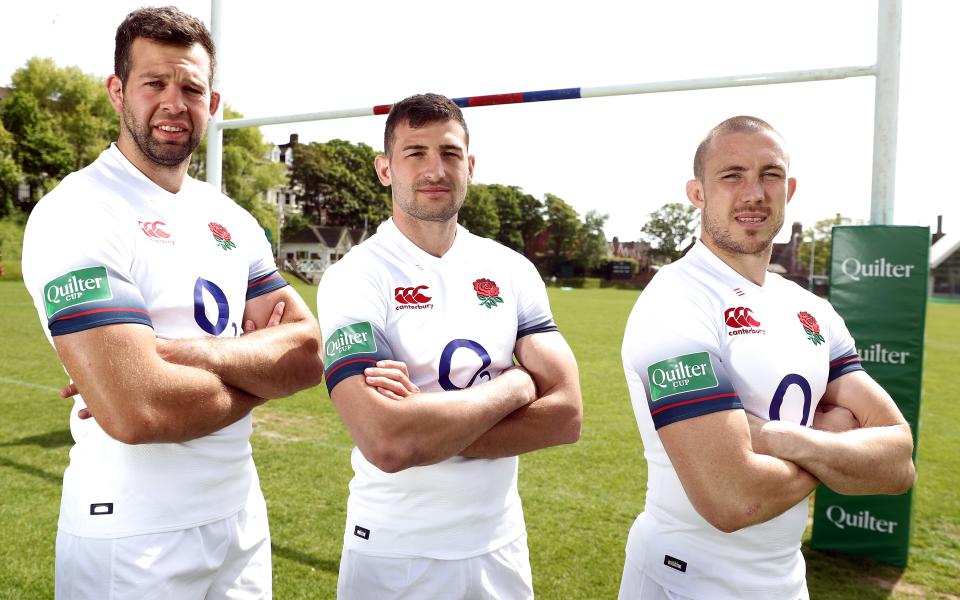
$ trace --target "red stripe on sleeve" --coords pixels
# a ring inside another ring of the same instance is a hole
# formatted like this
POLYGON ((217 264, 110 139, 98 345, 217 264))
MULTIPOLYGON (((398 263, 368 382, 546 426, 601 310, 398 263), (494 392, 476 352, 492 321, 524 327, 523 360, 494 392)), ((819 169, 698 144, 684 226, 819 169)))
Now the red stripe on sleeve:
POLYGON ((150 314, 146 310, 131 308, 101 308, 81 312, 70 315, 57 318, 56 320, 66 320, 97 313, 108 312, 136 312, 146 314, 150 314))
POLYGON ((652 411, 651 412, 651 416, 655 415, 665 410, 672 408, 699 402, 726 397, 736 397, 739 395, 735 392, 727 393, 715 395, 679 402, 658 408, 652 411))

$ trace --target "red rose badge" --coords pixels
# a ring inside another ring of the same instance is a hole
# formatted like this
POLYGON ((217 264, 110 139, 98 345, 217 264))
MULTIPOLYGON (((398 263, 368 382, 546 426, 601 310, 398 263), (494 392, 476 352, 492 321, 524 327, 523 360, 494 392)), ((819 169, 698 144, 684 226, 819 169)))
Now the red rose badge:
POLYGON ((804 330, 811 342, 812 342, 816 345, 826 342, 824 338, 820 333, 820 328, 815 318, 810 313, 802 311, 797 315, 804 330))
POLYGON ((221 225, 215 222, 209 222, 208 226, 215 240, 217 241, 218 245, 226 251, 236 247, 236 246, 231 240, 231 236, 227 229, 221 225))
POLYGON ((503 299, 499 295, 500 291, 496 283, 491 280, 484 278, 473 281, 473 286, 481 305, 491 309, 499 303, 503 303, 503 299))

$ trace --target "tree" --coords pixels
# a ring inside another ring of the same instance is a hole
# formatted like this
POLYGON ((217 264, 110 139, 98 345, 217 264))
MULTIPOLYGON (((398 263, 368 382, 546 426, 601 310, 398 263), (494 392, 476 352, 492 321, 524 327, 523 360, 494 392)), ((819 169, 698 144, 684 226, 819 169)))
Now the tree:
POLYGON ((69 171, 78 170, 91 163, 118 136, 119 128, 117 116, 106 93, 105 84, 102 78, 84 73, 76 66, 59 68, 51 58, 30 58, 24 67, 15 72, 11 78, 14 89, 31 96, 39 102, 41 110, 52 117, 54 131, 70 149, 72 162, 69 171))
POLYGON ((803 268, 809 268, 811 247, 814 246, 814 264, 813 273, 824 275, 829 273, 832 256, 832 228, 836 225, 852 224, 853 220, 838 213, 834 218, 819 220, 810 228, 804 231, 804 240, 799 241, 798 259, 803 268), (805 240, 816 240, 813 244, 805 240))
POLYGON ((609 254, 609 246, 603 228, 609 216, 605 214, 601 215, 594 210, 590 210, 586 214, 579 229, 577 238, 577 251, 575 257, 576 263, 586 274, 598 268, 609 254))
POLYGON ((468 187, 465 201, 459 212, 458 222, 474 234, 480 236, 495 240, 500 230, 501 225, 497 209, 495 194, 490 186, 482 184, 473 184, 468 187))
POLYGON ((562 199, 552 194, 545 194, 546 222, 550 238, 551 269, 555 270, 562 262, 572 259, 576 254, 580 224, 579 216, 576 210, 562 199))
POLYGON ((537 198, 529 194, 524 193, 519 196, 519 203, 521 219, 519 226, 520 232, 525 249, 532 239, 542 232, 546 229, 546 224, 544 216, 545 206, 543 202, 537 198))
POLYGON ((291 184, 303 190, 304 200, 304 212, 318 222, 322 220, 324 225, 341 225, 357 228, 379 224, 391 214, 391 200, 389 192, 379 181, 373 164, 376 153, 371 147, 363 143, 355 144, 342 140, 336 139, 325 143, 297 144, 293 149, 293 167, 290 173, 291 184))
POLYGON ((14 140, 12 135, 0 124, 0 220, 14 212, 18 189, 23 174, 13 156, 14 140))
POLYGON ((72 170, 74 158, 70 148, 55 130, 56 124, 51 115, 41 109, 39 101, 27 92, 16 89, 9 97, 0 102, 0 121, 4 127, 13 137, 12 157, 22 173, 24 181, 31 189, 30 198, 21 208, 28 212, 44 193, 52 189, 58 181, 72 170))
POLYGON ((694 206, 682 203, 668 203, 650 214, 648 222, 642 226, 641 232, 646 239, 655 245, 657 252, 665 259, 672 261, 681 257, 682 249, 695 233, 698 220, 698 213, 694 206))
MULTIPOLYGON (((266 191, 286 183, 285 165, 273 162, 266 158, 271 148, 271 144, 265 142, 259 128, 224 129, 223 136, 222 167, 222 185, 225 194, 254 216, 262 227, 274 233, 278 230, 278 215, 275 209, 264 202, 266 191)), ((195 178, 206 179, 206 155, 207 139, 205 135, 192 157, 189 172, 195 178)), ((242 114, 225 105, 223 114, 225 119, 243 118, 242 114)))

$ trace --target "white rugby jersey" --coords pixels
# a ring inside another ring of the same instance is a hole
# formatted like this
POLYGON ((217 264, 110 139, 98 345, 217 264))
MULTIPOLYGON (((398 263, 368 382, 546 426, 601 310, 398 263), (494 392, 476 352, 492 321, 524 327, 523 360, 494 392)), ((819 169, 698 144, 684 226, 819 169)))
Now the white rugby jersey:
MULTIPOLYGON (((159 338, 170 339, 239 335, 246 300, 286 285, 274 266, 270 246, 255 219, 208 184, 187 178, 178 194, 172 194, 154 184, 113 145, 90 166, 65 178, 32 212, 25 233, 22 271, 48 338, 115 323, 133 323, 152 327, 159 338)), ((249 441, 252 427, 250 415, 208 436, 184 443, 128 445, 110 438, 94 419, 80 420, 76 414, 86 403, 77 395, 70 427, 75 441, 64 477, 59 526, 71 534, 88 537, 116 537, 180 529, 224 518, 240 509, 251 491, 260 492, 249 441)))
POLYGON ((717 411, 741 408, 765 419, 779 419, 810 426, 828 381, 861 367, 852 337, 830 304, 773 273, 767 273, 763 287, 750 282, 717 257, 701 241, 685 257, 661 270, 640 296, 627 322, 622 351, 624 369, 649 468, 645 509, 630 529, 626 559, 667 589, 694 598, 737 599, 800 598, 806 572, 799 544, 808 516, 807 499, 770 521, 727 534, 716 529, 698 514, 687 497, 656 431, 664 425, 717 411))
MULTIPOLYGON (((493 241, 479 237, 458 226, 453 246, 440 258, 428 254, 405 237, 391 219, 380 225, 377 234, 358 246, 326 271, 318 289, 318 311, 324 344, 325 373, 328 389, 386 358, 406 362, 411 380, 424 392, 462 389, 490 380, 513 365, 513 352, 517 339, 528 334, 556 330, 548 304, 545 287, 533 265, 521 255, 493 241)), ((356 475, 350 484, 344 546, 368 554, 456 559, 483 554, 517 538, 525 529, 517 484, 518 457, 491 459, 451 458, 434 465, 413 467, 391 475, 379 470, 354 447, 351 461, 356 475)))

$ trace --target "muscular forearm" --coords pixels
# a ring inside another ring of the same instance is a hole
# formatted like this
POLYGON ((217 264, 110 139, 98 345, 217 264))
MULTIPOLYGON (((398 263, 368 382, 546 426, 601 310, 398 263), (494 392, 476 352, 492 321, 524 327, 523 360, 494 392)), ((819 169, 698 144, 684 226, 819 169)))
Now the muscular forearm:
POLYGON ((279 398, 318 384, 321 380, 323 371, 319 350, 319 334, 313 321, 304 321, 277 325, 250 333, 238 338, 200 338, 170 341, 162 344, 159 349, 161 357, 170 362, 202 368, 215 374, 226 384, 261 398, 279 398))
POLYGON ((466 389, 449 392, 415 393, 398 402, 377 396, 370 397, 378 404, 358 414, 357 398, 340 395, 350 393, 339 389, 350 381, 346 381, 334 389, 334 401, 354 439, 364 456, 382 470, 393 473, 414 466, 433 464, 456 455, 509 414, 534 399, 535 391, 529 375, 520 369, 510 369, 492 381, 466 389))
POLYGON ((903 493, 912 485, 915 474, 912 458, 913 445, 911 432, 907 424, 861 428, 840 433, 817 431, 793 424, 773 421, 762 427, 771 454, 794 462, 813 474, 832 489, 840 493, 850 495, 903 493))
POLYGON ((556 445, 575 443, 579 438, 582 415, 579 398, 573 399, 567 394, 557 393, 547 395, 512 412, 478 438, 460 453, 461 456, 475 458, 496 458, 516 455, 556 445))
POLYGON ((707 505, 714 515, 709 516, 694 503, 699 513, 719 529, 728 532, 765 522, 785 512, 810 495, 819 483, 813 475, 791 462, 758 454, 751 454, 747 459, 742 477, 732 478, 725 482, 718 482, 711 498, 707 505))
POLYGON ((111 381, 89 382, 78 381, 78 386, 93 417, 111 437, 128 444, 183 442, 202 437, 219 430, 244 417, 263 400, 222 383, 217 376, 200 369, 167 363, 163 363, 150 370, 144 370, 134 391, 125 393, 111 385, 111 381))

